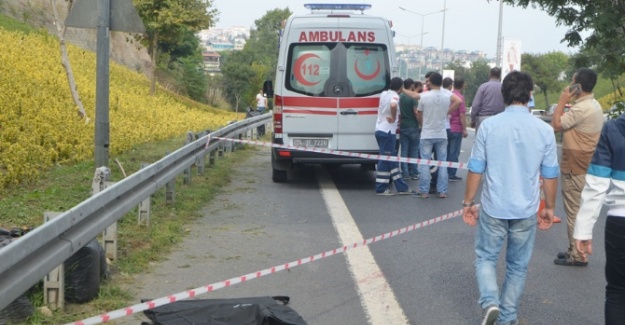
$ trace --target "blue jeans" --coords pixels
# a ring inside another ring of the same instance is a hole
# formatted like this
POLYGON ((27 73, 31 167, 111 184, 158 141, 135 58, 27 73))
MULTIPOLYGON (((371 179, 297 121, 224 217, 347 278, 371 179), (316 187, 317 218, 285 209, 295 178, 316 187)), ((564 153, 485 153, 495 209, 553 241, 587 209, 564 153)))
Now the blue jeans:
MULTIPOLYGON (((419 154, 420 129, 416 127, 405 127, 400 129, 400 143, 401 157, 418 158, 419 154)), ((405 178, 411 177, 416 177, 418 173, 418 164, 408 163, 402 162, 401 165, 402 176, 405 178)))
MULTIPOLYGON (((395 184, 395 189, 399 192, 404 192, 409 190, 409 188, 405 181, 401 178, 401 174, 398 162, 379 160, 377 166, 375 189, 376 193, 380 193, 388 189, 391 183, 395 184)), ((396 145, 396 135, 389 132, 376 131, 375 135, 381 155, 397 156, 396 145)))
POLYGON ((483 309, 491 305, 499 306, 500 312, 498 324, 511 324, 517 319, 517 315, 520 297, 524 289, 528 265, 532 254, 537 226, 536 216, 524 219, 516 219, 508 220, 494 218, 485 213, 482 207, 479 217, 475 243, 475 250, 477 257, 475 262, 477 282, 480 293, 479 303, 483 309), (506 262, 506 272, 501 291, 499 291, 497 283, 497 264, 500 252, 505 244, 507 240, 507 247, 505 256, 506 262))
MULTIPOLYGON (((454 162, 459 162, 459 156, 461 148, 461 144, 463 137, 463 132, 451 132, 449 128, 447 131, 448 142, 447 151, 447 161, 454 162)), ((457 168, 453 168, 449 167, 448 170, 448 177, 451 178, 456 176, 457 168)))
POLYGON ((607 282, 606 288, 605 311, 605 325, 612 325, 625 324, 625 217, 607 216, 605 227, 605 250, 606 256, 605 275, 607 282))
MULTIPOLYGON (((421 159, 425 159, 427 160, 432 159, 432 153, 434 152, 438 161, 446 161, 447 153, 447 139, 421 139, 420 144, 420 151, 421 159)), ((419 181, 419 193, 429 193, 431 178, 429 165, 421 164, 419 167, 420 180, 419 181)), ((438 193, 447 193, 448 183, 447 167, 438 167, 437 190, 438 193)))

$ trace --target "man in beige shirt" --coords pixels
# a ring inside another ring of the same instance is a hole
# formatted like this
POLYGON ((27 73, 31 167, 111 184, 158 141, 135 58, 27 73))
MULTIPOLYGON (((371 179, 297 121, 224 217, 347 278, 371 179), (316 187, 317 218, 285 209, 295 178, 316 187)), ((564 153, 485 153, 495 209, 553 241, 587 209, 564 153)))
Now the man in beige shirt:
POLYGON ((556 132, 563 131, 562 153, 560 166, 563 200, 567 221, 567 227, 569 243, 567 251, 558 253, 554 263, 558 265, 573 266, 585 266, 589 263, 576 250, 573 235, 576 217, 580 205, 581 195, 585 182, 586 173, 597 144, 604 121, 602 108, 594 98, 592 91, 597 81, 597 73, 589 68, 579 68, 573 76, 572 85, 564 89, 552 117, 552 126, 556 132), (574 102, 569 111, 565 113, 564 108, 574 98, 574 102))

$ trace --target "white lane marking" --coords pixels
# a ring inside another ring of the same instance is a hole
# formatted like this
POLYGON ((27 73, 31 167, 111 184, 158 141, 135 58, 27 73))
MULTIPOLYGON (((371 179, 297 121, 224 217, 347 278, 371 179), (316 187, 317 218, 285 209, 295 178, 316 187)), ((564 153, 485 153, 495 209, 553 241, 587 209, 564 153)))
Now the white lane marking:
MULTIPOLYGON (((371 325, 408 324, 408 321, 394 293, 377 264, 367 245, 354 250, 350 250, 345 253, 350 271, 357 287, 364 310, 371 325)), ((340 194, 327 172, 322 169, 316 169, 321 193, 336 230, 343 246, 363 241, 363 237, 340 194)), ((374 196, 373 189, 370 194, 374 196)))

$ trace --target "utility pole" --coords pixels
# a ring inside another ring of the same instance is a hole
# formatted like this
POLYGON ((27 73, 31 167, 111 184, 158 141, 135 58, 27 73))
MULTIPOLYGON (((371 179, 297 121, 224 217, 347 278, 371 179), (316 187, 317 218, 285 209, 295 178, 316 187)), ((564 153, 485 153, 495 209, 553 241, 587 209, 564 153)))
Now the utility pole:
POLYGON ((442 31, 441 48, 441 57, 440 59, 441 63, 440 74, 443 75, 444 63, 444 57, 445 59, 444 50, 444 41, 445 29, 445 25, 446 9, 447 11, 446 4, 446 0, 444 0, 443 17, 442 31))
POLYGON ((503 2, 504 1, 500 0, 499 15, 498 30, 497 39, 496 60, 496 65, 497 67, 501 67, 502 52, 502 26, 503 6, 503 2))
POLYGON ((109 102, 110 88, 110 31, 145 33, 145 28, 133 5, 131 0, 76 0, 65 21, 65 25, 69 27, 97 29, 96 62, 96 91, 95 124, 94 146, 95 168, 108 166, 110 142, 109 102))
POLYGON ((96 104, 94 146, 95 168, 104 167, 108 167, 110 143, 109 99, 110 83, 110 66, 109 62, 110 44, 110 21, 111 5, 110 0, 98 0, 99 8, 97 32, 96 85, 96 104))

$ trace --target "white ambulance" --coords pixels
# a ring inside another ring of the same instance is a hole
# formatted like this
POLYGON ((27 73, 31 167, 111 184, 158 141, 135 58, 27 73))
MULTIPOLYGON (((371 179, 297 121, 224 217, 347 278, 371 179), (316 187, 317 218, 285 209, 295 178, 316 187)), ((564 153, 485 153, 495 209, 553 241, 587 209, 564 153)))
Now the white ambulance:
MULTIPOLYGON (((281 32, 275 84, 265 83, 265 92, 274 96, 273 125, 273 143, 288 145, 320 148, 370 154, 377 154, 379 150, 374 135, 380 93, 389 88, 391 78, 397 75, 397 69, 391 22, 384 18, 366 15, 362 12, 371 5, 353 4, 309 4, 305 7, 311 10, 311 14, 291 16, 285 23, 281 32)), ((361 164, 369 168, 374 168, 376 160, 277 148, 272 148, 273 182, 283 182, 287 181, 287 171, 297 165, 310 164, 361 164)))

